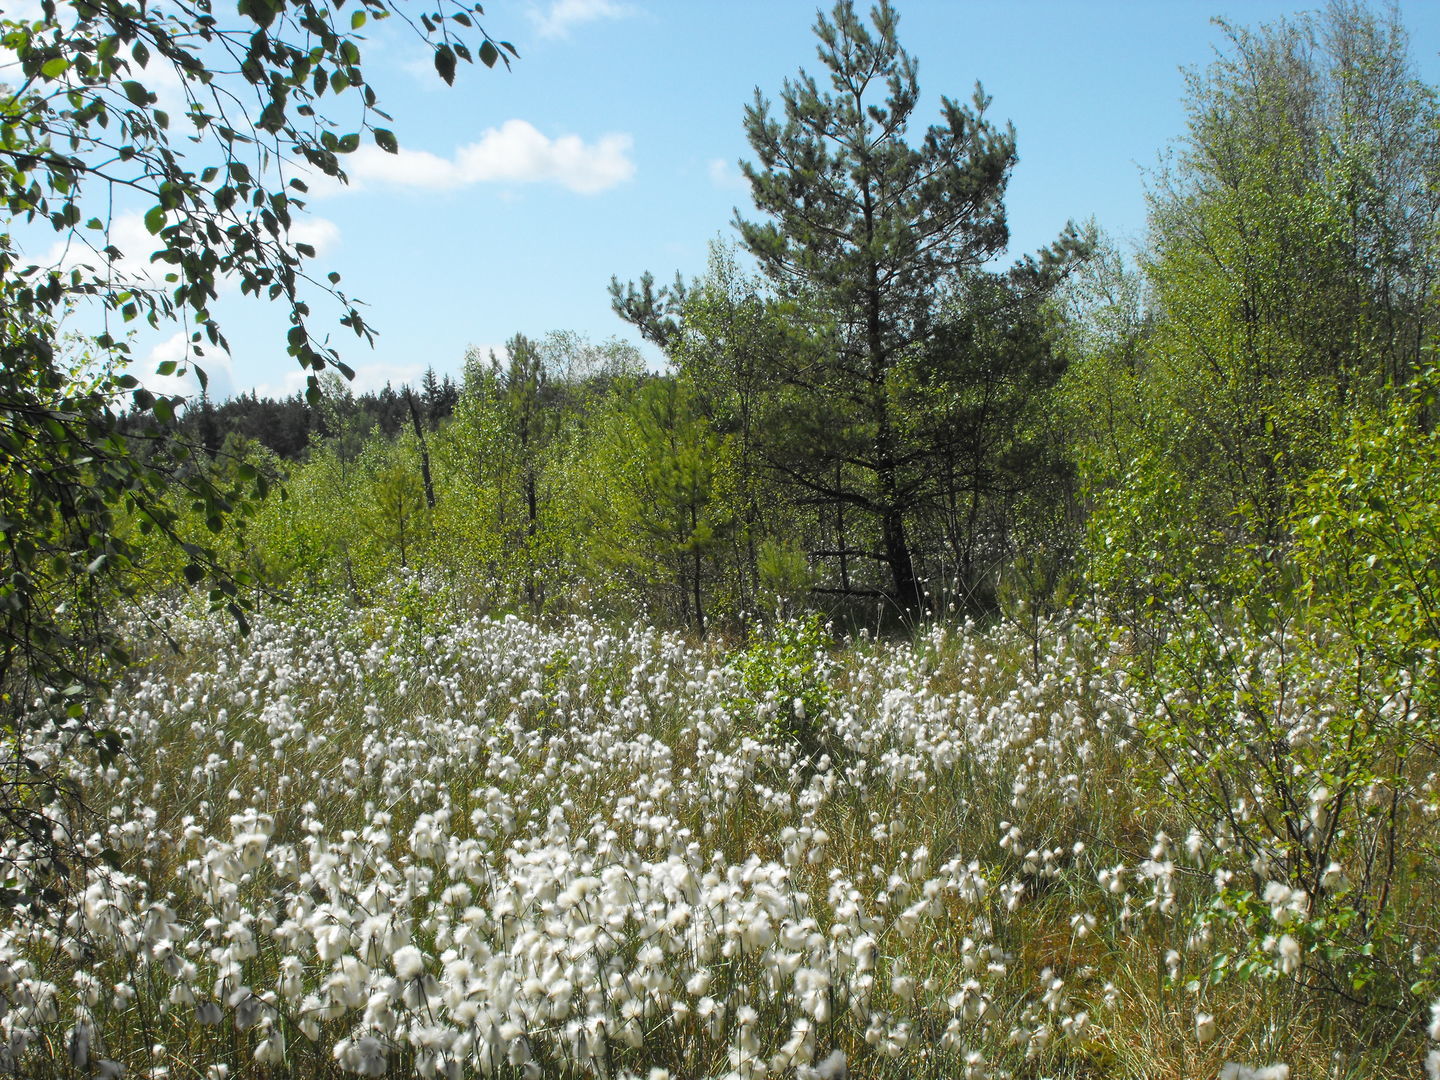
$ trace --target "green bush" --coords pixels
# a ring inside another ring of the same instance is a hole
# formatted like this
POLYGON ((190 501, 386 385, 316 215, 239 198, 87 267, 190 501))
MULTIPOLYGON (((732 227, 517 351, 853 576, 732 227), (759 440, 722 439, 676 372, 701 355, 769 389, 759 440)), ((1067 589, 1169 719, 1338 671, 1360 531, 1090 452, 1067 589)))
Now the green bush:
POLYGON ((1205 921, 1244 928, 1242 951, 1217 957, 1216 979, 1226 972, 1301 979, 1402 1010, 1417 1006, 1413 994, 1431 992, 1439 937, 1430 913, 1438 855, 1427 824, 1440 810, 1434 779, 1440 766, 1440 730, 1436 721, 1436 658, 1440 653, 1440 443, 1424 419, 1434 393, 1429 379, 1386 410, 1356 416, 1329 463, 1296 489, 1287 551, 1234 551, 1222 586, 1151 608, 1152 648, 1132 664, 1145 705, 1139 727, 1156 763, 1156 790, 1163 804, 1180 813, 1193 834, 1198 859, 1221 886, 1205 921))
POLYGON ((793 739, 808 750, 814 748, 820 719, 829 706, 832 695, 831 679, 835 665, 830 653, 834 643, 827 628, 817 613, 777 622, 732 661, 746 695, 734 704, 740 713, 755 716, 766 739, 793 739))

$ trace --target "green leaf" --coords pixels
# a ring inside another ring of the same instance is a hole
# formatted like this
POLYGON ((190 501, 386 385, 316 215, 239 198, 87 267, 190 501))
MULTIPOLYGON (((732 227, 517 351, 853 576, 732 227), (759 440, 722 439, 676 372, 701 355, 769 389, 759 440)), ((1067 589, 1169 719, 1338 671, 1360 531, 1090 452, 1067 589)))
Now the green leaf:
POLYGON ((351 17, 351 31, 357 30, 364 26, 368 16, 364 10, 356 10, 351 17))
POLYGON ((499 53, 495 46, 487 39, 481 45, 479 51, 479 60, 488 68, 492 68, 499 58, 499 53))
POLYGON ((158 235, 165 225, 165 211, 162 206, 156 205, 145 214, 144 223, 147 230, 151 235, 158 235))
POLYGON ((145 106, 151 102, 153 96, 141 83, 131 80, 121 82, 121 87, 127 98, 134 106, 145 106))
POLYGON ((442 44, 435 49, 434 64, 437 72, 448 85, 453 85, 456 67, 456 57, 450 45, 442 44))
POLYGON ((281 131, 285 123, 285 108, 283 102, 272 100, 263 108, 259 117, 256 122, 256 126, 262 130, 274 133, 281 131))
POLYGON ((42 75, 48 79, 55 79, 62 75, 70 68, 71 64, 69 60, 63 57, 54 57, 47 61, 41 68, 42 75))
POLYGON ((375 142, 384 152, 394 154, 398 153, 398 141, 395 135, 389 129, 377 128, 372 131, 375 142))

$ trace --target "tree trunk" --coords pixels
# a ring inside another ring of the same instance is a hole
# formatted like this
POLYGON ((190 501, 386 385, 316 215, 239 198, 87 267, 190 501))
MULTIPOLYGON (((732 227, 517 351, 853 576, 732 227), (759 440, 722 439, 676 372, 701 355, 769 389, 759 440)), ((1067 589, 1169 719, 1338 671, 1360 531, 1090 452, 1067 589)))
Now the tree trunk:
POLYGON ((413 393, 407 386, 405 391, 414 430, 419 446, 423 485, 427 507, 433 510, 436 503, 427 444, 424 437, 413 393))
MULTIPOLYGON (((835 503, 836 511, 837 547, 839 551, 839 563, 841 587, 844 591, 848 592, 850 588, 850 582, 844 510, 844 501, 836 498, 835 503)), ((836 478, 835 485, 837 491, 841 490, 842 472, 842 464, 837 461, 835 471, 836 478)))
POLYGON ((702 604, 702 592, 701 577, 702 563, 700 551, 696 550, 692 554, 692 575, 693 597, 698 633, 702 641, 706 635, 706 626, 704 610, 702 604))
POLYGON ((915 575, 913 561, 906 534, 903 516, 899 510, 891 507, 882 514, 882 537, 885 560, 891 570, 895 601, 905 612, 918 610, 924 606, 915 575))
MULTIPOLYGON (((898 504, 896 474, 896 441, 887 389, 891 358, 882 336, 883 304, 878 265, 873 261, 868 264, 865 296, 866 344, 869 365, 870 405, 875 426, 874 445, 874 468, 881 512, 882 538, 885 560, 891 569, 895 603, 906 612, 919 609, 921 604, 901 508, 898 504)), ((868 183, 863 188, 864 234, 868 242, 875 232, 872 196, 868 183)))
POLYGON ((530 418, 527 412, 521 414, 519 431, 524 481, 523 485, 526 508, 526 598, 531 611, 538 614, 541 600, 536 578, 535 555, 535 540, 538 533, 538 503, 535 467, 530 446, 530 418))

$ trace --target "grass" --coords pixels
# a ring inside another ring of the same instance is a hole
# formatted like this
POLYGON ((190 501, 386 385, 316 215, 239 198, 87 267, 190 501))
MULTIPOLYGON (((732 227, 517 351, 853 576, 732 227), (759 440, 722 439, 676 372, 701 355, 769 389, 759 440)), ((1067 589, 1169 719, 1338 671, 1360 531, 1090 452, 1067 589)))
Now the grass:
POLYGON ((162 1075, 187 1078, 393 1076, 799 1077, 838 1049, 855 1077, 1215 1077, 1228 1062, 1290 1066, 1292 1077, 1420 1076, 1437 928, 1432 889, 1437 820, 1422 786, 1405 794, 1408 847, 1390 893, 1397 916, 1370 956, 1326 955, 1328 924, 1290 923, 1239 887, 1216 888, 1219 871, 1243 884, 1254 868, 1170 790, 1139 732, 1149 704, 1108 644, 1080 623, 931 627, 911 640, 833 642, 809 678, 823 680, 827 708, 798 743, 765 716, 731 649, 637 626, 620 630, 577 619, 549 626, 465 616, 434 595, 422 624, 323 604, 261 621, 248 641, 200 618, 179 621, 185 649, 133 674, 111 706, 129 752, 110 770, 78 759, 72 771, 99 815, 90 846, 116 848, 121 867, 75 876, 57 910, 14 912, 0 930, 1 1064, 25 1076, 162 1075), (1299 935, 1301 962, 1285 970, 1270 937, 1299 935), (1368 977, 1361 989, 1325 990, 1321 974, 1368 977), (1215 1038, 1199 1039, 1198 1013, 1215 1017, 1215 1038))

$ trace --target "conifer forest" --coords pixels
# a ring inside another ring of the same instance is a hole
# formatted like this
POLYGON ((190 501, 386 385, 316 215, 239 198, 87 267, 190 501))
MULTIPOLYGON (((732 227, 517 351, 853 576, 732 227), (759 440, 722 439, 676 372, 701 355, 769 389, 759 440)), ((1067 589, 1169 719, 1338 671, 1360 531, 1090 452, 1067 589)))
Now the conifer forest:
POLYGON ((430 81, 495 80, 525 63, 514 2, 385 0, 50 0, 0 20, 0 1076, 50 1080, 337 1080, 346 1077, 525 1080, 1440 1079, 1440 97, 1418 73, 1402 11, 1346 0, 1272 21, 1221 23, 1221 47, 1186 80, 1185 127, 1148 178, 1148 232, 1131 246, 1078 222, 1028 254, 1013 251, 1005 202, 1021 136, 980 88, 924 100, 899 1, 833 3, 815 15, 812 50, 732 108, 749 148, 734 221, 720 221, 702 274, 617 264, 607 285, 619 338, 514 326, 506 345, 433 361, 420 381, 359 390, 348 365, 373 332, 362 307, 292 234, 316 184, 342 182, 352 154, 398 148, 357 42, 367 21, 403 17, 433 59, 430 81), (275 347, 306 380, 292 397, 156 391, 125 327, 185 331, 196 369, 227 346, 222 290, 284 314, 275 347), (133 274, 106 226, 116 192, 141 207, 150 270, 133 274), (37 264, 35 235, 83 247, 87 257, 37 264))

